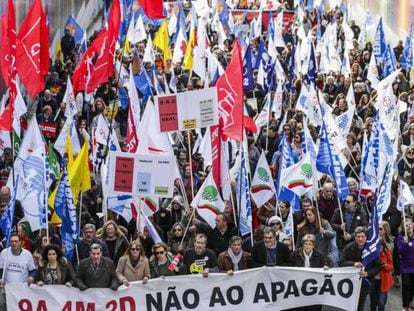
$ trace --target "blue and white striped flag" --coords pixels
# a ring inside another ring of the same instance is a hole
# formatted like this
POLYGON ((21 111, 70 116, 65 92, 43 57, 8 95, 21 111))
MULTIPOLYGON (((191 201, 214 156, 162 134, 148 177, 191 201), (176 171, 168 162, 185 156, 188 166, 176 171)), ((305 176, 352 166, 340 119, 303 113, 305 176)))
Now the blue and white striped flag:
POLYGON ((13 224, 13 220, 15 208, 16 194, 17 193, 18 179, 17 179, 16 183, 15 183, 12 196, 3 214, 0 219, 0 227, 6 240, 6 247, 9 247, 9 242, 13 224))
POLYGON ((387 46, 386 45, 384 29, 383 28, 382 17, 381 17, 378 23, 376 31, 374 40, 373 53, 378 63, 381 64, 384 62, 384 55, 386 51, 387 46))
POLYGON ((413 26, 411 25, 405 42, 401 60, 401 67, 405 69, 407 69, 413 67, 414 63, 412 40, 413 32, 413 26))
POLYGON ((54 209, 57 214, 62 220, 61 231, 62 241, 64 245, 65 253, 65 257, 69 260, 72 258, 75 246, 78 241, 79 232, 78 231, 78 223, 77 219, 76 208, 74 204, 73 197, 70 185, 66 165, 64 171, 57 190, 55 202, 54 209))
POLYGON ((250 188, 248 176, 248 171, 246 157, 246 152, 244 147, 242 143, 241 152, 241 164, 240 173, 238 177, 237 186, 237 191, 240 195, 238 201, 240 222, 239 227, 240 232, 242 236, 252 233, 252 211, 250 195, 250 188))
POLYGON ((337 195, 339 199, 344 200, 348 196, 349 191, 343 167, 340 160, 339 155, 336 149, 327 132, 325 122, 323 122, 321 132, 320 142, 319 149, 316 162, 316 167, 319 172, 324 173, 330 175, 334 179, 336 186, 337 195))

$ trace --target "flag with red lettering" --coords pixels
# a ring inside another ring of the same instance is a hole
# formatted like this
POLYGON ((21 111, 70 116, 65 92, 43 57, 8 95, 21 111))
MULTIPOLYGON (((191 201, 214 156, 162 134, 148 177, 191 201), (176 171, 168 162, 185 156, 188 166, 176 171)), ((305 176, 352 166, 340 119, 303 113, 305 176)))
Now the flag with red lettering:
POLYGON ((17 36, 16 59, 16 67, 21 81, 25 86, 30 96, 33 98, 45 88, 45 76, 48 72, 49 68, 49 31, 45 13, 44 13, 41 0, 35 0, 32 5, 23 23, 17 36))
POLYGON ((87 82, 86 91, 88 93, 94 92, 95 88, 99 85, 107 81, 113 75, 114 69, 113 60, 120 26, 121 16, 121 12, 119 0, 114 0, 112 6, 108 22, 108 29, 102 32, 103 36, 103 45, 100 47, 98 56, 91 72, 90 78, 87 82))
POLYGON ((14 103, 17 96, 17 87, 15 78, 17 73, 16 66, 16 43, 17 39, 16 32, 15 14, 12 0, 8 0, 7 12, 2 17, 1 24, 2 22, 1 57, 1 64, 3 77, 5 82, 9 89, 9 102, 7 106, 0 116, 0 130, 12 132, 14 108, 14 103))
POLYGON ((145 13, 149 18, 154 19, 158 19, 163 18, 165 17, 163 13, 163 1, 161 0, 139 0, 139 2, 145 13))
POLYGON ((237 40, 234 46, 231 62, 222 75, 218 79, 216 84, 218 92, 219 110, 219 120, 223 135, 234 139, 238 141, 243 141, 243 114, 244 110, 243 73, 243 69, 241 55, 241 50, 239 41, 237 40))

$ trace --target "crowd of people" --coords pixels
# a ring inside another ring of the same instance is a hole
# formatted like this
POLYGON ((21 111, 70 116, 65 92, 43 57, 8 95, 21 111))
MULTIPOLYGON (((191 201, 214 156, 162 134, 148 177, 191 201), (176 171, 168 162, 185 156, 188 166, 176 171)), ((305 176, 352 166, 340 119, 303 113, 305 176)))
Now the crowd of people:
MULTIPOLYGON (((350 193, 342 203, 337 197, 335 182, 330 176, 324 176, 315 197, 300 197, 300 208, 296 210, 291 201, 272 199, 260 207, 252 201, 252 236, 241 236, 239 231, 237 199, 225 200, 225 210, 215 217, 215 227, 211 228, 190 203, 212 168, 197 151, 190 155, 204 131, 188 131, 176 134, 173 146, 182 182, 176 184, 173 198, 159 199, 157 211, 149 217, 162 242, 155 242, 147 226, 138 231, 135 219, 129 222, 113 212, 103 209, 104 200, 98 162, 93 163, 94 177, 92 189, 83 194, 80 219, 80 238, 72 258, 65 258, 58 226, 49 224, 48 236, 44 229, 34 233, 24 221, 24 210, 17 200, 13 221, 16 231, 11 234, 9 247, 4 247, 0 257, 1 286, 7 283, 26 283, 40 285, 63 284, 85 290, 89 288, 102 287, 117 290, 119 286, 130 286, 131 282, 140 281, 145 284, 156 278, 187 274, 227 273, 231 275, 240 270, 265 266, 288 266, 329 269, 334 267, 353 266, 361 269, 362 282, 358 310, 362 310, 369 295, 371 310, 386 310, 387 294, 392 287, 402 287, 402 303, 404 310, 408 311, 414 295, 414 239, 413 212, 409 207, 402 213, 397 207, 398 183, 401 179, 414 191, 414 90, 410 82, 410 71, 402 68, 393 84, 393 89, 399 105, 407 107, 400 115, 400 134, 398 140, 398 176, 393 183, 390 205, 379 223, 381 249, 379 257, 364 267, 361 258, 367 239, 367 230, 375 197, 374 193, 362 194, 359 189, 364 136, 371 137, 377 92, 367 78, 369 64, 373 51, 371 41, 362 46, 357 42, 362 29, 351 20, 350 25, 354 35, 353 46, 349 51, 344 49, 343 13, 338 7, 325 12, 315 9, 307 12, 302 20, 295 19, 281 32, 287 47, 278 49, 278 59, 288 80, 292 47, 297 44, 299 27, 316 43, 318 31, 323 35, 328 23, 336 23, 338 48, 341 56, 348 51, 351 71, 348 75, 333 71, 328 74, 318 74, 316 87, 324 96, 336 117, 348 110, 347 95, 351 87, 354 91, 356 107, 350 131, 346 136, 347 147, 343 152, 348 161, 345 172, 350 193), (288 235, 286 229, 290 215, 293 215, 293 233, 288 235)), ((306 122, 303 112, 295 109, 304 81, 303 76, 295 76, 291 91, 284 84, 283 95, 283 114, 278 118, 271 116, 269 124, 258 128, 258 133, 248 133, 248 159, 252 175, 263 150, 275 181, 278 177, 281 139, 286 136, 298 160, 302 158, 303 128, 307 127, 316 142, 319 128, 306 122)), ((127 86, 116 72, 113 78, 97 88, 92 98, 85 97, 82 91, 76 95, 78 112, 75 118, 80 144, 91 140, 98 116, 102 115, 116 131, 123 151, 128 150, 126 141, 128 109, 119 105, 120 98, 127 86)), ((79 59, 80 45, 76 45, 70 31, 66 31, 61 43, 63 58, 57 57, 46 78, 46 90, 29 108, 27 118, 36 117, 39 123, 54 124, 58 132, 44 138, 53 143, 65 123, 65 105, 62 100, 65 93, 67 77, 71 77, 79 59)), ((154 64, 141 62, 148 40, 144 40, 131 47, 130 54, 118 49, 115 56, 127 72, 131 66, 134 76, 144 70, 157 81, 166 92, 183 92, 204 88, 203 81, 193 72, 184 68, 182 61, 173 63, 171 59, 163 59, 162 51, 156 49, 154 64), (171 79, 175 79, 176 91, 172 87, 171 79), (151 65, 157 69, 154 76, 151 65)), ((230 33, 222 49, 216 32, 207 24, 209 47, 224 70, 230 62, 236 38, 230 33)), ((12 197, 6 182, 13 167, 13 151, 6 147, 0 159, 1 214, 12 197)), ((265 105, 267 92, 258 84, 257 68, 254 72, 254 90, 245 92, 245 102, 255 100, 255 107, 247 109, 251 117, 255 118, 265 105)), ((251 38, 249 43, 253 56, 257 56, 261 40, 266 41, 266 29, 262 34, 251 38)), ((234 167, 240 145, 232 141, 230 145, 229 159, 230 167, 234 167)), ((402 39, 393 50, 399 68, 404 47, 402 39)), ((260 8, 259 1, 239 5, 240 9, 260 8)), ((98 160, 103 160, 107 153, 108 146, 101 145, 98 160)), ((294 9, 292 1, 282 1, 281 9, 294 9)), ((153 25, 144 25, 152 38, 157 30, 153 25)), ((298 310, 322 310, 320 304, 298 310)), ((191 9, 187 4, 183 6, 187 13, 191 9)), ((233 180, 233 195, 237 197, 233 180)), ((96 34, 88 39, 91 43, 96 34)))

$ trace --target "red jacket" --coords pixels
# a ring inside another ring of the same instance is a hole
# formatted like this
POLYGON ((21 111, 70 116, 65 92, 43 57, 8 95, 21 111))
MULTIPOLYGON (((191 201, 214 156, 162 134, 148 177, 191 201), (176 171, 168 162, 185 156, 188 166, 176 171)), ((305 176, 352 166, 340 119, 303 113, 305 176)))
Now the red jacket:
POLYGON ((391 273, 394 269, 393 264, 393 256, 391 251, 387 249, 382 249, 381 253, 380 254, 380 262, 385 265, 381 271, 380 270, 381 282, 381 292, 387 292, 390 290, 394 283, 391 273))

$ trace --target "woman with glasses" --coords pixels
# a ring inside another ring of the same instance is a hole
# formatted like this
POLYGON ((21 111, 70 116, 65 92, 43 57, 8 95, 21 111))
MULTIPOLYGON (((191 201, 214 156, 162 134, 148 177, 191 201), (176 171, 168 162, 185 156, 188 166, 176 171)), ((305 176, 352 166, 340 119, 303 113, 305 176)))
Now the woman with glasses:
POLYGON ((170 267, 174 260, 174 257, 168 253, 168 246, 164 243, 156 243, 153 247, 152 251, 153 255, 150 262, 150 266, 151 278, 155 278, 169 276, 173 276, 179 274, 181 270, 182 264, 181 262, 174 264, 170 267))
POLYGON ((171 253, 175 255, 180 252, 185 251, 189 246, 193 244, 190 240, 191 240, 191 233, 188 231, 183 241, 184 231, 185 229, 183 226, 180 222, 178 222, 173 225, 168 237, 168 246, 171 253), (182 245, 181 243, 182 239, 183 240, 182 245))
POLYGON ((284 233, 284 228, 282 219, 278 216, 273 216, 268 219, 268 226, 273 228, 276 234, 277 238, 278 241, 282 241, 286 236, 284 233))
POLYGON ((320 251, 327 259, 331 266, 333 259, 329 251, 329 241, 335 237, 335 232, 328 221, 320 217, 316 208, 312 207, 311 209, 307 209, 305 213, 305 218, 297 227, 298 234, 297 239, 296 247, 299 248, 303 246, 303 239, 305 236, 310 234, 314 236, 314 247, 320 251))
POLYGON ((127 250, 124 255, 120 258, 117 266, 116 273, 120 283, 126 286, 129 286, 129 282, 142 280, 143 285, 147 283, 150 277, 150 273, 149 262, 145 254, 141 243, 137 240, 134 240, 129 246, 127 250))
POLYGON ((398 163, 398 171, 400 178, 404 181, 409 185, 411 190, 413 190, 414 188, 414 145, 410 145, 412 146, 408 147, 401 158, 398 163))

